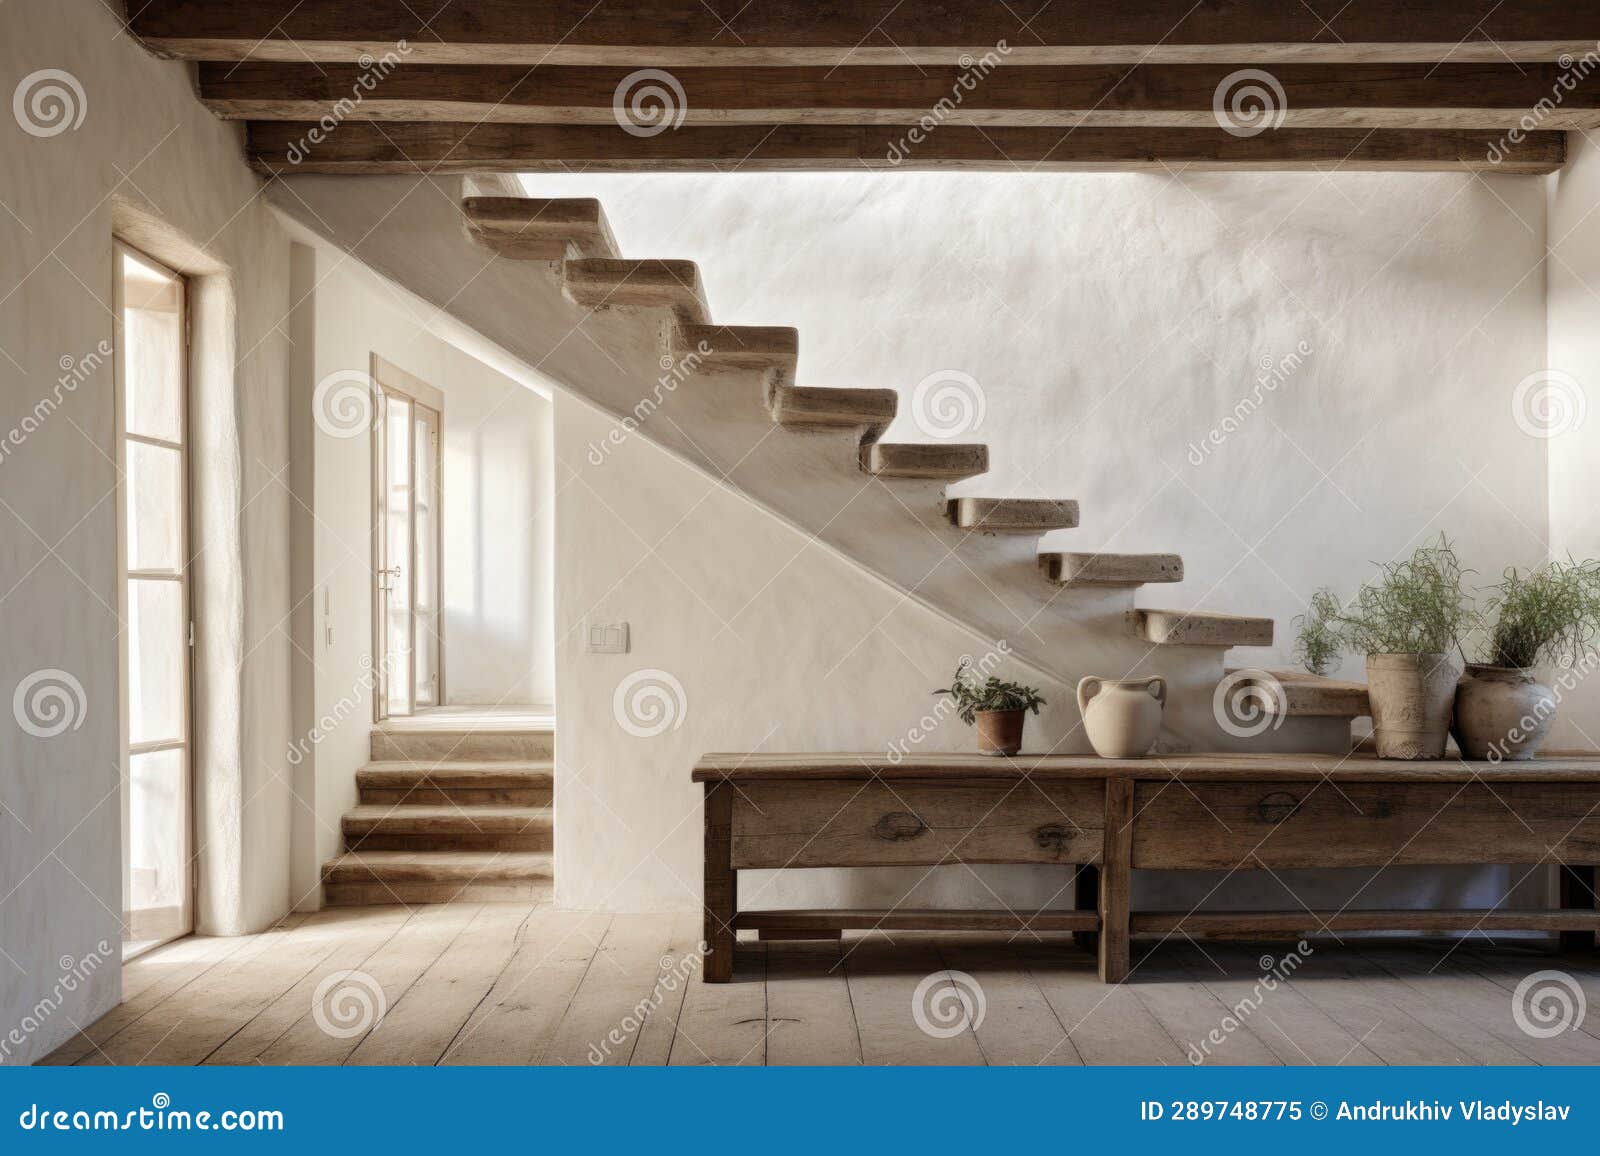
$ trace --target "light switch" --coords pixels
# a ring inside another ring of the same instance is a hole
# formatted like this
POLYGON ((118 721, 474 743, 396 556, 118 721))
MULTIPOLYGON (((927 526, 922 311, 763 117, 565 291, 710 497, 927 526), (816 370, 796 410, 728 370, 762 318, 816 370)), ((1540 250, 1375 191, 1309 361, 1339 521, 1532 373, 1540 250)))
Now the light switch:
POLYGON ((629 624, 625 621, 617 623, 591 623, 587 624, 586 647, 587 652, 601 654, 626 654, 629 650, 629 624))

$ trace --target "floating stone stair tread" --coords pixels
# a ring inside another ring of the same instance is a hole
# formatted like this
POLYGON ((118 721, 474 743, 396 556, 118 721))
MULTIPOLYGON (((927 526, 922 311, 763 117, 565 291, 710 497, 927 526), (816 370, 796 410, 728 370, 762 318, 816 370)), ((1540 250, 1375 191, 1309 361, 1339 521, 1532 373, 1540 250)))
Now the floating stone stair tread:
POLYGON ((480 805, 411 805, 360 804, 345 813, 342 820, 342 830, 347 837, 358 837, 373 833, 428 835, 518 834, 551 826, 552 813, 551 807, 480 805))
POLYGON ((525 789, 554 787, 553 764, 534 762, 450 762, 421 765, 403 761, 372 761, 357 771, 357 788, 405 789, 421 785, 451 788, 486 789, 502 788, 525 789))
POLYGON ((1175 554, 1124 554, 1081 552, 1046 552, 1039 555, 1040 564, 1050 581, 1069 587, 1088 586, 1129 586, 1150 583, 1166 583, 1182 581, 1184 574, 1182 558, 1175 554))
POLYGON ((690 324, 677 327, 673 337, 673 356, 681 362, 692 356, 698 357, 704 366, 710 368, 766 368, 774 366, 786 366, 792 369, 798 358, 798 330, 790 327, 762 326, 729 326, 690 324))
POLYGON ((1259 684, 1266 693, 1261 698, 1268 713, 1281 713, 1287 717, 1322 717, 1355 718, 1370 715, 1368 688, 1364 683, 1331 679, 1299 671, 1248 671, 1230 670, 1226 673, 1232 678, 1244 673, 1253 673, 1258 676, 1240 679, 1241 688, 1259 684), (1270 683, 1276 683, 1276 691, 1270 683))
POLYGON ((1146 641, 1159 645, 1232 646, 1270 646, 1273 640, 1274 624, 1271 618, 1250 617, 1212 612, 1141 608, 1130 612, 1137 631, 1146 641))
POLYGON ((322 865, 323 882, 331 884, 392 883, 449 883, 453 884, 519 882, 552 878, 552 855, 546 852, 508 851, 355 851, 342 854, 322 865))
POLYGON ((674 309, 685 324, 709 324, 709 312, 695 262, 683 260, 583 258, 565 262, 563 267, 564 287, 569 298, 578 304, 593 308, 613 306, 662 307, 674 309))
POLYGON ((1079 523, 1079 503, 1074 499, 1035 499, 960 497, 948 500, 948 515, 956 527, 991 533, 1037 534, 1056 529, 1075 528, 1079 523))
POLYGON ((897 411, 898 393, 891 389, 861 389, 784 385, 777 388, 773 395, 773 415, 775 420, 787 426, 803 428, 883 427, 892 422, 897 411))
POLYGON ((473 238, 504 256, 532 259, 560 260, 572 257, 617 259, 619 251, 600 202, 592 198, 528 198, 493 196, 466 197, 461 204, 473 238))
POLYGON ((988 446, 984 444, 962 443, 895 443, 873 442, 861 447, 860 461, 862 469, 877 477, 955 481, 988 473, 988 446))

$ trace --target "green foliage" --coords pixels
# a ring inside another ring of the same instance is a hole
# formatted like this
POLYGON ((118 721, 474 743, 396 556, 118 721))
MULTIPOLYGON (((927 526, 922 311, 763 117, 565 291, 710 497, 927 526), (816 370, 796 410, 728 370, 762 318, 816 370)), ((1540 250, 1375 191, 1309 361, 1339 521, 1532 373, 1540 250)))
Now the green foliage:
POLYGON ((950 687, 938 690, 932 693, 952 696, 956 704, 960 718, 969 725, 974 725, 976 712, 981 711, 1030 710, 1037 715, 1045 701, 1034 687, 1000 680, 992 676, 982 682, 970 668, 970 659, 963 659, 957 667, 950 687))
POLYGON ((1294 657, 1309 672, 1318 676, 1325 676, 1342 648, 1336 621, 1341 607, 1338 599, 1327 587, 1314 592, 1307 612, 1296 617, 1293 622, 1297 629, 1294 657))
POLYGON ((1494 666, 1524 668, 1543 663, 1571 663, 1591 649, 1600 631, 1600 560, 1573 561, 1550 562, 1524 574, 1508 567, 1487 606, 1484 621, 1486 636, 1479 650, 1483 662, 1494 666))
POLYGON ((1462 585, 1465 574, 1448 540, 1441 534, 1437 544, 1420 547, 1408 560, 1380 564, 1381 576, 1363 586, 1349 603, 1341 607, 1332 592, 1324 589, 1314 596, 1308 624, 1313 626, 1313 644, 1323 648, 1330 635, 1344 648, 1363 655, 1441 653, 1456 647, 1475 621, 1472 601, 1462 585))

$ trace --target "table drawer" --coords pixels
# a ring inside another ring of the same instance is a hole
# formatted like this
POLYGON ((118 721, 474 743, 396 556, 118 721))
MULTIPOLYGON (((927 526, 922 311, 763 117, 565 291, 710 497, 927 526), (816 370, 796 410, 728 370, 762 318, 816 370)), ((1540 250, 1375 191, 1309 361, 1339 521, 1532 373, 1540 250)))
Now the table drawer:
POLYGON ((1415 864, 1536 863, 1549 857, 1572 863, 1600 862, 1600 783, 1448 783, 1302 782, 1242 783, 1139 783, 1135 795, 1132 866, 1136 868, 1334 867, 1415 864))
POLYGON ((732 865, 736 868, 927 865, 949 862, 1098 864, 1103 848, 1104 798, 1102 782, 1043 782, 1015 784, 949 784, 911 780, 894 782, 806 781, 741 784, 732 801, 732 865))

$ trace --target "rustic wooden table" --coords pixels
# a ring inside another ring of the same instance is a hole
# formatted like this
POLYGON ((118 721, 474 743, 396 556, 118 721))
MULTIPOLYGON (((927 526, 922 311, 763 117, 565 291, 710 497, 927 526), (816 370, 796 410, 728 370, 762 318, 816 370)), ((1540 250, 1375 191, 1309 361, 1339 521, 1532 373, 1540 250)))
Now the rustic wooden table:
POLYGON ((1140 934, 1290 936, 1319 931, 1398 930, 1545 930, 1562 932, 1563 947, 1593 947, 1600 919, 1595 900, 1595 864, 1600 863, 1600 757, 1557 757, 1516 764, 1379 760, 1369 755, 1194 755, 1121 761, 1082 756, 925 755, 893 762, 881 755, 713 754, 701 758, 692 776, 705 787, 705 980, 729 981, 737 931, 751 928, 770 938, 834 938, 846 929, 1010 930, 1069 931, 1098 953, 1101 978, 1119 983, 1129 971, 1130 937, 1140 934), (1419 865, 1554 864, 1561 868, 1561 907, 1551 910, 1131 911, 1131 869, 1264 869, 1419 865), (1075 868, 1077 909, 1021 913, 1005 910, 738 910, 736 880, 739 869, 951 864, 1056 864, 1075 868))

